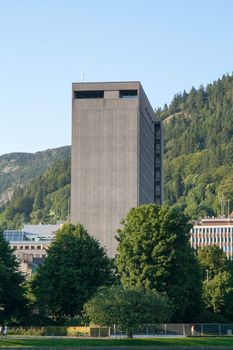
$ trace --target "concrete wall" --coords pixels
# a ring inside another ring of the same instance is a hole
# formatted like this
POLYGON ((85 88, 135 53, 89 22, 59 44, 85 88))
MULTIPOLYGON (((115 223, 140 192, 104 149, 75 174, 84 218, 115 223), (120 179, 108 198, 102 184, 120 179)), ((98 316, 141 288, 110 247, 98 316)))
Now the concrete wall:
POLYGON ((104 99, 73 99, 72 171, 72 191, 71 214, 72 221, 76 222, 80 222, 87 228, 88 232, 96 237, 107 248, 109 255, 115 256, 117 242, 115 238, 117 228, 120 228, 120 222, 124 217, 130 208, 136 206, 138 202, 137 185, 137 147, 138 113, 138 99, 118 99, 119 94, 114 93, 117 87, 113 86, 114 90, 110 91, 104 99))
POLYGON ((163 200, 163 155, 163 141, 162 126, 160 122, 156 121, 154 112, 143 89, 140 84, 139 105, 139 111, 140 115, 139 124, 139 204, 152 203, 162 204, 163 200))
POLYGON ((71 197, 71 218, 73 222, 80 222, 85 226, 89 233, 95 236, 107 249, 109 256, 115 256, 117 243, 115 236, 122 220, 131 208, 143 203, 154 202, 154 113, 139 83, 87 83, 73 84, 72 149, 72 174, 71 197), (76 98, 75 91, 89 91, 104 90, 104 98, 76 98), (119 90, 127 90, 129 89, 138 90, 138 96, 130 98, 119 98, 119 90))

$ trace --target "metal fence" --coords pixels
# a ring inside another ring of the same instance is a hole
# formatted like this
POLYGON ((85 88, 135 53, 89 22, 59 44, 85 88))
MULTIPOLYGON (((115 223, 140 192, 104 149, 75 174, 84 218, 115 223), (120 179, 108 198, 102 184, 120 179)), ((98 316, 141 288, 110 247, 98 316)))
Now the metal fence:
MULTIPOLYGON (((134 336, 143 337, 155 337, 178 336, 182 337, 189 336, 233 336, 233 324, 206 323, 200 324, 192 324, 153 324, 143 325, 136 327, 132 330, 134 336)), ((111 337, 120 337, 126 335, 120 327, 111 327, 109 332, 111 337)))
MULTIPOLYGON (((199 336, 197 337, 206 336, 233 336, 233 324, 206 323, 198 324, 145 324, 132 328, 132 333, 134 337, 174 337, 199 336)), ((107 327, 90 326, 85 327, 75 326, 49 326, 47 327, 8 327, 8 337, 29 337, 33 336, 40 337, 48 336, 55 337, 92 337, 97 338, 110 337, 115 338, 128 336, 119 326, 107 327)))

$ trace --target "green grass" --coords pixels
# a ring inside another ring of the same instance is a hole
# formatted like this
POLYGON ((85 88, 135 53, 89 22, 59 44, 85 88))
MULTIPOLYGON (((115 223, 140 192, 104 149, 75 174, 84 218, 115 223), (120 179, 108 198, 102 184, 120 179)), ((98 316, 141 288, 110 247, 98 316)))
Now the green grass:
POLYGON ((229 346, 233 347, 233 337, 219 337, 193 338, 158 338, 136 339, 97 339, 63 338, 58 339, 54 338, 49 338, 41 339, 43 338, 19 339, 0 339, 0 348, 21 347, 72 347, 95 346, 102 346, 106 347, 117 346, 180 346, 229 346))

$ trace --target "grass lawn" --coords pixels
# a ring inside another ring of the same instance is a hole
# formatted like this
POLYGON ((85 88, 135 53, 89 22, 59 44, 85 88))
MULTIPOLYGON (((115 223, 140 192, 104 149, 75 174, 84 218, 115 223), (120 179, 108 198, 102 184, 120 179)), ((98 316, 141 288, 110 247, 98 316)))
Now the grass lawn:
POLYGON ((136 339, 91 339, 69 338, 50 338, 42 339, 44 338, 18 339, 0 339, 0 348, 15 347, 72 347, 95 346, 102 346, 106 347, 117 346, 180 346, 228 346, 233 348, 233 337, 205 337, 199 338, 195 337, 193 338, 158 338, 136 339))

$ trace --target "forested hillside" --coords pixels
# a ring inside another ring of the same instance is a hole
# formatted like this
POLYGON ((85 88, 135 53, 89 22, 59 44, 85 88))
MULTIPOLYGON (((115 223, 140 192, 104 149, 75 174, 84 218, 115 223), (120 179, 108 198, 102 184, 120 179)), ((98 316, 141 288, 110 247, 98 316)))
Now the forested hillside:
POLYGON ((1 207, 0 222, 0 227, 11 229, 19 229, 23 223, 55 223, 59 220, 66 220, 69 211, 70 191, 70 158, 66 158, 65 160, 58 160, 51 166, 38 178, 30 182, 22 187, 18 187, 15 191, 11 200, 6 205, 1 207))
POLYGON ((157 109, 156 113, 158 117, 164 121, 165 151, 165 199, 168 204, 177 204, 183 208, 191 217, 195 218, 206 215, 210 216, 220 214, 220 199, 224 197, 225 203, 225 214, 227 211, 227 202, 229 199, 230 205, 230 210, 233 210, 233 75, 229 76, 225 76, 205 88, 201 86, 199 89, 192 88, 189 94, 185 92, 176 95, 169 106, 165 105, 164 109, 157 109))
POLYGON ((22 186, 32 180, 39 177, 45 170, 57 160, 65 159, 70 156, 70 146, 67 146, 34 153, 13 153, 7 154, 0 156, 0 206, 10 200, 14 191, 17 186, 22 186))

